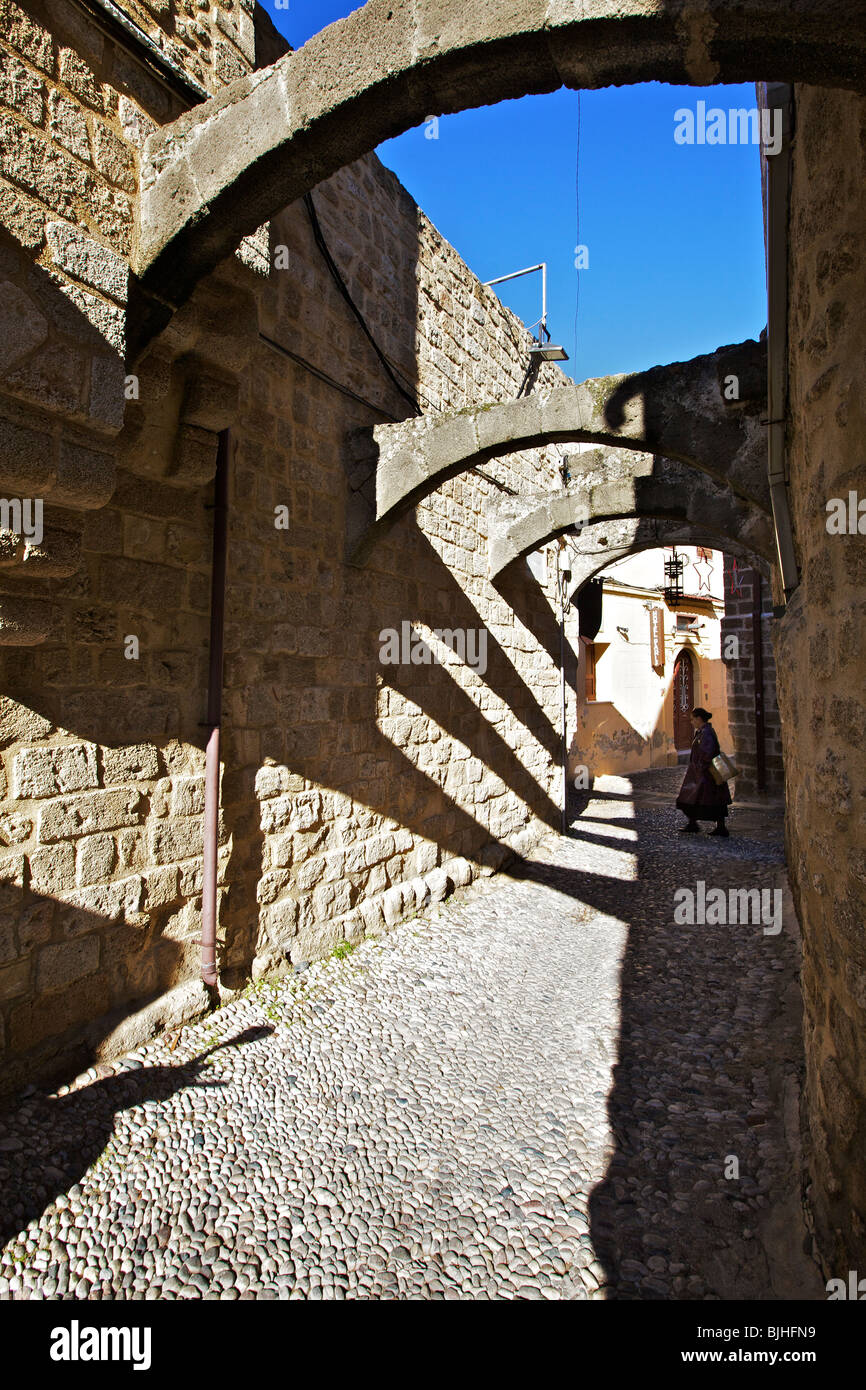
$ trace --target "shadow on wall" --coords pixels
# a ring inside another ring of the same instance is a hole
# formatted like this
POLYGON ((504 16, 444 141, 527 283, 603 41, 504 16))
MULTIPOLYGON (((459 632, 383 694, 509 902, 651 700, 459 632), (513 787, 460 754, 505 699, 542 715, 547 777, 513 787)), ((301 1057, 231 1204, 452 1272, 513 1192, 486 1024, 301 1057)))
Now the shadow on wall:
MULTIPOLYGON (((254 783, 258 794, 242 811, 247 844, 259 833, 253 863, 264 861, 264 884, 254 868, 246 874, 243 899, 234 891, 246 861, 234 855, 226 873, 231 884, 227 906, 225 958, 239 979, 260 949, 276 959, 310 959, 312 922, 326 910, 336 917, 357 907, 361 900, 454 857, 474 858, 503 836, 491 829, 488 805, 492 795, 513 793, 510 831, 517 832, 533 818, 558 828, 561 812, 547 789, 557 783, 560 738, 530 680, 488 628, 432 545, 410 518, 395 532, 394 553, 401 568, 419 579, 386 585, 376 570, 362 572, 372 592, 347 592, 341 661, 335 665, 330 646, 315 660, 284 659, 296 683, 285 689, 281 724, 261 735, 263 767, 225 775, 227 824, 237 837, 241 803, 254 783), (469 687, 456 681, 450 651, 430 636, 445 623, 454 631, 484 634, 484 666, 469 687), (294 850, 285 845, 291 807, 276 791, 302 794, 305 819, 297 837, 304 852, 319 858, 321 877, 293 860, 294 850), (335 794, 359 822, 358 836, 323 825, 316 793, 303 790, 307 780, 325 794, 335 794), (373 845, 359 861, 358 848, 391 825, 412 833, 422 843, 375 859, 373 845), (438 660, 382 662, 383 631, 398 634, 401 659, 427 635, 438 660), (265 909, 255 936, 256 896, 265 909), (294 938, 281 941, 280 918, 294 938), (265 846, 257 826, 269 827, 265 846), (522 757, 513 745, 518 736, 523 740, 522 757), (279 895, 288 889, 297 906, 279 895), (404 652, 404 623, 411 637, 404 652), (271 788, 259 806, 262 786, 271 788), (326 700, 313 701, 324 686, 326 700)), ((524 587, 522 622, 544 629, 552 610, 539 585, 524 587)), ((319 951, 335 943, 321 925, 319 951)), ((551 689, 558 700, 558 674, 550 668, 551 689)), ((346 569, 347 589, 358 572, 346 569)), ((255 697, 251 686, 240 703, 255 697)))
MULTIPOLYGON (((65 902, 33 890, 21 856, 14 861, 19 881, 10 882, 10 860, 4 860, 0 885, 0 916, 5 963, 0 970, 4 1000, 7 1004, 6 1041, 15 1058, 3 1062, 2 1091, 14 1090, 35 1077, 54 1081, 84 1069, 99 1052, 106 1039, 117 1032, 116 1051, 141 1041, 145 1033, 126 1026, 132 1007, 144 1017, 155 1004, 165 1020, 172 1010, 168 998, 180 979, 188 978, 198 958, 197 927, 186 922, 185 939, 175 939, 176 923, 166 922, 164 914, 134 911, 142 889, 133 879, 114 881, 93 895, 104 903, 106 916, 80 906, 73 891, 65 902), (108 915, 112 899, 115 904, 115 916, 108 915)), ((202 986, 201 1008, 208 1003, 202 986)))
MULTIPOLYGON (((76 780, 35 788, 36 803, 12 803, 24 813, 10 830, 20 841, 3 862, 8 875, 4 912, 13 976, 5 975, 10 1045, 20 1057, 5 1069, 4 1090, 41 1075, 80 1070, 110 1037, 134 1046, 137 1022, 169 1028, 177 1012, 208 1007, 198 976, 201 887, 203 731, 197 723, 206 699, 203 652, 178 651, 172 639, 206 632, 202 598, 187 612, 194 573, 116 556, 104 575, 96 564, 55 589, 61 601, 68 590, 70 624, 91 640, 79 645, 70 673, 61 650, 43 645, 7 676, 7 747, 39 750, 58 728, 79 742, 50 745, 77 760, 76 780), (140 662, 125 662, 121 649, 105 652, 108 636, 132 629, 150 634, 140 662), (163 653, 156 645, 160 633, 171 648, 163 653), (162 998, 185 988, 182 1001, 162 998)), ((270 675, 280 691, 280 721, 260 735, 261 756, 292 768, 293 790, 310 781, 423 838, 433 851, 427 867, 453 856, 475 856, 491 839, 485 794, 472 792, 487 774, 514 796, 513 832, 534 816, 555 827, 560 814, 546 787, 559 751, 558 734, 528 679, 489 631, 427 539, 407 520, 413 571, 424 577, 402 604, 373 572, 355 615, 363 631, 353 634, 366 659, 350 663, 351 687, 329 680, 333 638, 309 661, 272 654, 270 675), (380 665, 380 630, 410 620, 419 631, 441 625, 444 612, 452 628, 485 631, 485 668, 471 696, 446 665, 380 665), (393 701, 440 731, 440 750, 459 742, 477 773, 464 779, 452 756, 423 756, 424 736, 413 740, 393 701), (511 745, 518 733, 536 753, 529 768, 511 745), (327 701, 314 708, 310 698, 327 683, 327 701)), ((287 884, 293 889, 298 865, 284 870, 261 828, 267 811, 255 790, 259 766, 236 766, 244 754, 231 743, 243 736, 228 704, 221 836, 220 923, 224 963, 235 986, 247 978, 255 956, 281 953, 260 910, 287 884)), ((348 876, 331 906, 334 916, 353 908, 363 895, 418 872, 408 848, 393 858, 388 879, 374 865, 348 876)), ((312 915, 329 902, 326 890, 309 882, 299 896, 297 915, 307 930, 296 949, 310 959, 312 915)), ((526 582, 521 621, 550 626, 550 604, 526 582)), ((341 839, 310 826, 309 853, 339 850, 341 839)), ((252 662, 240 706, 262 697, 261 670, 252 662)), ((177 524, 171 515, 144 523, 149 545, 159 549, 155 534, 177 524)), ((139 483, 124 475, 119 501, 139 498, 139 483)), ((227 671, 229 699, 238 694, 239 669, 227 671)))

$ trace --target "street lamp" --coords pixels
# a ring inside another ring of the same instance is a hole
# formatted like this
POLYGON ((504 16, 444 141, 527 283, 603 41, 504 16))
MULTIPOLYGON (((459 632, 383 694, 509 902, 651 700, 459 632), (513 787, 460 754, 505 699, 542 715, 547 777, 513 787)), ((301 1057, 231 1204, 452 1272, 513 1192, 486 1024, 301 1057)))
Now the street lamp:
POLYGON ((542 315, 537 324, 530 326, 539 328, 537 341, 530 349, 530 358, 539 361, 568 361, 568 356, 563 347, 552 343, 547 328, 547 263, 539 264, 484 282, 485 286, 490 286, 505 282, 540 270, 542 274, 542 315))

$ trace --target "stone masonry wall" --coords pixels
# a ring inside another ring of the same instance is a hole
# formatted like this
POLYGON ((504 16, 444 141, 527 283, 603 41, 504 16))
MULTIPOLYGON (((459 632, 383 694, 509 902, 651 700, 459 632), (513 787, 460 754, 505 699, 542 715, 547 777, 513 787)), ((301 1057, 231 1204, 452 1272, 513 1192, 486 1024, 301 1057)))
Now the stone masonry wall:
MULTIPOLYGON (((737 637, 739 655, 726 660, 728 719, 733 744, 732 753, 740 773, 735 782, 735 795, 753 795, 757 790, 757 761, 755 719, 755 693, 753 615, 753 586, 756 581, 756 571, 739 564, 735 571, 733 558, 725 554, 725 611, 722 621, 722 647, 729 636, 737 637)), ((765 764, 765 791, 772 796, 782 794, 784 783, 780 719, 776 690, 776 669, 773 645, 773 621, 771 616, 763 616, 761 622, 763 669, 763 689, 765 764)), ((762 614, 771 614, 772 596, 765 578, 762 583, 762 614)))
POLYGON ((807 1072, 805 1102, 810 1141, 810 1201, 820 1248, 832 1276, 866 1267, 866 925, 866 848, 863 829, 866 800, 866 711, 863 688, 866 622, 866 539, 863 534, 828 535, 828 500, 865 494, 863 364, 866 359, 866 262, 862 231, 866 222, 866 101, 853 95, 810 88, 797 88, 790 235, 790 491, 802 580, 778 628, 777 659, 788 796, 787 836, 793 888, 803 933, 807 1072))
MULTIPOLYGON (((29 375, 7 378, 2 418, 20 430, 41 420, 57 456, 96 431, 107 463, 103 491, 58 514, 75 532, 65 565, 29 575, 19 562, 0 572, 0 603, 42 605, 41 643, 0 649, 0 1040, 3 1090, 110 1054, 209 1005, 198 972, 212 482, 218 429, 232 427, 219 906, 220 968, 228 993, 255 975, 314 957, 385 926, 531 842, 545 824, 558 823, 558 644, 552 599, 526 571, 504 597, 487 579, 485 502, 503 487, 559 485, 555 458, 514 456, 447 483, 384 538, 363 570, 344 563, 346 509, 359 465, 351 442, 381 418, 403 418, 411 409, 384 372, 328 272, 302 204, 274 218, 258 254, 232 259, 202 286, 136 370, 136 394, 124 399, 122 259, 128 244, 130 193, 101 171, 98 151, 109 129, 135 186, 138 146, 152 122, 173 118, 165 93, 66 5, 19 10, 7 3, 5 34, 17 84, 10 135, 8 249, 23 324, 45 319, 46 335, 11 335, 29 375), (403 624, 487 633, 487 670, 475 670, 430 636, 438 664, 387 667, 379 661, 380 631, 403 624), (94 421, 94 360, 101 354, 114 359, 94 421), (276 529, 275 507, 288 507, 289 530, 276 529), (66 129, 79 132, 75 151, 64 145, 66 129), (22 120, 21 84, 33 98, 22 120)), ((377 341, 427 411, 515 397, 523 384, 530 337, 490 290, 483 289, 387 170, 369 156, 314 192, 324 236, 377 341)), ((562 380, 555 366, 544 366, 534 389, 562 380)))

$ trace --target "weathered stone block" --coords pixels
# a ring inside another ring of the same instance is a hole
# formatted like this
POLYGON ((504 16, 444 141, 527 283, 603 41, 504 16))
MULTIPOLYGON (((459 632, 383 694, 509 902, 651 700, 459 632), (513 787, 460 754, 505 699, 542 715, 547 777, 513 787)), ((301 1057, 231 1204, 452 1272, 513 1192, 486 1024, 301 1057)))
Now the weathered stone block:
POLYGON ((109 992, 107 980, 96 972, 76 980, 74 989, 60 987, 49 997, 23 1002, 13 1009, 10 1022, 10 1035, 12 1047, 16 1052, 23 1052, 84 1022, 97 1019, 107 1011, 109 1003, 109 992))
POLYGON ((0 26, 10 46, 36 67, 49 74, 54 72, 54 47, 50 33, 35 20, 29 16, 12 0, 0 0, 0 26))
POLYGON ((88 836, 79 841, 77 849, 76 878, 78 886, 85 886, 99 882, 110 877, 117 861, 117 848, 114 838, 107 834, 98 834, 92 836, 88 836))
POLYGON ((97 1033, 94 1042, 97 1059, 112 1059, 138 1047, 152 1039, 155 1034, 172 1030, 207 1014, 211 1007, 208 991, 201 980, 190 980, 178 985, 142 1009, 124 1018, 118 1026, 103 1036, 97 1033))
POLYGON ((45 210, 22 193, 4 185, 0 189, 0 224, 8 230, 22 246, 31 251, 37 251, 42 246, 44 239, 45 210))
POLYGON ((125 138, 139 150, 143 150, 145 141, 158 128, 148 115, 126 95, 120 94, 118 108, 118 115, 125 138))
POLYGON ((421 909, 431 900, 431 891, 428 883, 424 877, 419 875, 409 880, 406 885, 406 894, 408 902, 417 910, 421 909))
POLYGON ((255 781, 255 793, 262 800, 289 793, 304 791, 305 781, 303 777, 290 771, 285 766, 267 765, 258 770, 255 781))
POLYGON ((188 486, 202 486, 213 478, 216 468, 218 437, 216 433, 183 423, 177 432, 175 447, 168 474, 176 483, 182 483, 188 486))
POLYGON ((294 853, 292 835, 270 836, 265 844, 263 863, 264 869, 287 868, 293 863, 294 853))
POLYGON ((65 439, 61 444, 56 477, 51 496, 51 502, 77 510, 98 509, 105 505, 113 494, 116 482, 116 470, 114 458, 111 454, 98 451, 65 439))
POLYGON ((317 792, 308 792, 293 796, 279 796, 262 803, 261 812, 261 827, 265 832, 288 827, 296 831, 310 830, 321 824, 322 808, 321 794, 317 792))
POLYGON ((337 883, 324 883, 315 888, 313 895, 313 910, 316 920, 322 920, 339 916, 349 911, 352 906, 351 886, 346 881, 337 883))
POLYGON ((204 809, 205 783, 204 777, 193 776, 177 778, 173 786, 171 802, 171 814, 178 817, 197 816, 203 815, 204 809))
POLYGON ((60 48, 59 63, 61 80, 84 102, 96 110, 101 111, 103 107, 101 92, 91 68, 71 48, 60 48))
POLYGON ((384 862, 394 854, 394 837, 389 834, 373 837, 365 842, 364 849, 365 862, 368 867, 384 862))
POLYGON ((0 370, 6 370, 45 341, 48 334, 48 321, 31 298, 21 289, 13 284, 4 284, 0 313, 0 370))
POLYGON ((36 988, 40 992, 49 992, 64 988, 92 974, 98 969, 100 949, 99 936, 89 935, 80 939, 42 947, 37 956, 36 988))
POLYGON ((11 922, 3 922, 0 926, 0 963, 5 964, 17 958, 19 952, 16 940, 15 929, 11 922))
POLYGON ((837 1061, 834 1057, 828 1057, 820 1067, 821 1086, 825 1101, 828 1116, 844 1149, 849 1147, 856 1133, 858 1117, 858 1104, 857 1097, 844 1077, 837 1061))
POLYGON ((44 115, 45 85, 41 79, 9 54, 2 52, 0 56, 0 102, 20 114, 33 125, 42 126, 44 115))
POLYGON ((29 958, 17 961, 12 964, 0 967, 0 1003, 30 992, 30 975, 31 963, 29 958))
POLYGON ((448 875, 444 868, 439 867, 426 874, 425 878, 429 888, 431 900, 435 902, 441 901, 449 894, 451 886, 448 875))
POLYGON ((87 123, 80 106, 66 97, 60 91, 54 90, 49 95, 49 131, 52 138, 81 160, 90 163, 91 159, 87 123))
POLYGON ((102 749, 103 779, 105 784, 109 785, 134 780, 149 781, 159 777, 159 761, 157 748, 150 744, 137 744, 114 748, 106 748, 102 749))
POLYGON ((295 873, 295 881, 298 891, 305 893, 311 891, 313 887, 322 880, 325 872, 325 859, 323 855, 305 860, 296 866, 295 873))
POLYGON ((29 856, 30 876, 30 884, 32 891, 42 894, 56 896, 64 890, 73 886, 75 882, 75 851, 73 845, 66 843, 35 851, 29 856))
POLYGON ((16 755, 13 766, 15 794, 20 799, 47 797, 97 787, 96 745, 81 743, 52 748, 24 749, 16 755))
POLYGON ((392 926, 402 919, 404 912, 405 889, 403 884, 396 884, 388 889, 382 896, 382 914, 387 925, 392 926))
POLYGON ((301 930, 292 942, 289 954, 293 964, 317 960, 329 955, 342 939, 342 930, 340 922, 333 921, 319 924, 308 930, 301 930))
POLYGON ((126 304, 128 268, 126 261, 107 247, 87 236, 82 229, 63 222, 46 222, 45 233, 54 261, 60 269, 82 283, 107 295, 119 304, 126 304))
POLYGON ((151 852, 156 864, 170 864, 180 860, 200 856, 203 851, 203 823, 199 820, 191 818, 178 824, 162 823, 153 826, 150 833, 151 852))
POLYGON ((201 859, 197 858, 191 862, 183 863, 178 866, 179 896, 185 898, 201 893, 203 884, 203 867, 201 859))
POLYGON ((162 931, 162 939, 180 942, 188 942, 201 938, 201 913, 200 900, 194 899, 186 903, 166 919, 162 931))
POLYGON ((468 885, 474 877, 474 866, 464 858, 455 858, 446 862, 443 868, 448 878, 455 887, 468 885))
POLYGON ((51 490, 56 477, 53 442, 49 434, 31 429, 6 421, 0 421, 0 476, 4 488, 21 496, 42 497, 51 490))
POLYGON ((170 865, 152 869, 143 875, 144 897, 143 910, 150 912, 173 903, 179 898, 179 871, 177 866, 170 865))
POLYGON ((144 806, 143 797, 137 789, 130 788, 73 798, 56 802, 44 808, 39 814, 38 835, 41 842, 50 843, 101 831, 112 830, 139 823, 144 806))
POLYGON ((20 127, 9 116, 1 115, 0 120, 0 170, 11 182, 20 185, 64 217, 74 218, 77 198, 86 198, 88 173, 85 168, 58 147, 20 127))
POLYGON ((94 128, 94 161, 98 170, 112 183, 130 193, 136 193, 135 161, 127 146, 106 126, 97 122, 94 128))
POLYGON ((69 902, 61 904, 58 910, 58 921, 64 936, 69 938, 76 937, 108 922, 129 921, 140 910, 143 888, 143 882, 141 876, 135 875, 117 882, 78 889, 69 895, 69 902))
POLYGON ((28 816, 13 814, 0 817, 0 844, 7 845, 21 844, 29 839, 33 831, 33 822, 28 816))
POLYGON ((267 939, 276 947, 280 947, 294 936, 297 929, 299 906, 296 899, 287 897, 263 907, 260 916, 261 927, 267 939))
MULTIPOLYGON (((278 869, 263 874, 258 881, 257 890, 257 898, 260 903, 267 904, 275 902, 292 884, 292 873, 286 869, 278 869)), ((302 889, 303 885, 299 883, 298 887, 302 889)))

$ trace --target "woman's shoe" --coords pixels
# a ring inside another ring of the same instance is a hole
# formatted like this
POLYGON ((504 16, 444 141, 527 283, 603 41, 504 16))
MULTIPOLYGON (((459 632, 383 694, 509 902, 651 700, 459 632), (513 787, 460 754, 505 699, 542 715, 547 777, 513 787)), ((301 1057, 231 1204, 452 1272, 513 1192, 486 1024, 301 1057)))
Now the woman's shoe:
POLYGON ((709 833, 712 835, 722 837, 729 837, 729 832, 726 827, 722 825, 719 825, 709 833))
POLYGON ((689 821, 686 826, 678 827, 679 833, 699 833, 699 829, 698 824, 694 821, 689 821))

